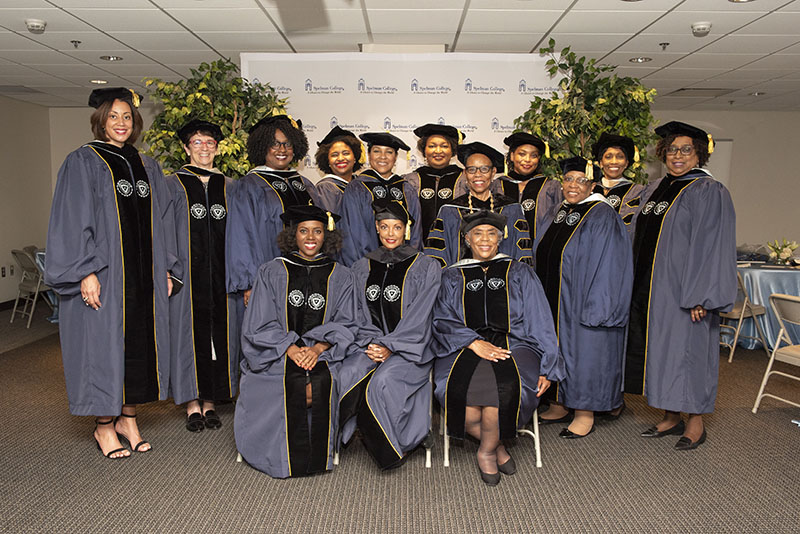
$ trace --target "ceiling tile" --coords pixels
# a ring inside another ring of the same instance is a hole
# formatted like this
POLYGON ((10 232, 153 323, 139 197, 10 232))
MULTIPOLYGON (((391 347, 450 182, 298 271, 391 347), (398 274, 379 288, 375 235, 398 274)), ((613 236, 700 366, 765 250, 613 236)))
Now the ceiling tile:
POLYGON ((306 52, 327 52, 350 51, 354 52, 359 51, 358 43, 367 42, 368 37, 366 33, 357 34, 341 33, 322 34, 304 33, 296 33, 289 36, 288 37, 291 44, 296 50, 306 52))
MULTIPOLYGON (((670 34, 685 35, 687 39, 694 39, 710 41, 720 36, 727 34, 761 16, 763 14, 756 12, 722 12, 702 11, 698 12, 692 11, 674 11, 667 14, 647 29, 644 33, 661 34, 670 34), (708 36, 699 38, 692 36, 691 26, 694 22, 708 21, 712 23, 712 27, 708 36)), ((714 0, 721 5, 723 0, 714 0)))
MULTIPOLYGON (((58 50, 67 51, 76 49, 70 41, 75 40, 81 41, 77 50, 88 50, 101 51, 113 49, 118 49, 121 45, 111 38, 98 31, 92 30, 93 31, 55 32, 48 31, 44 34, 33 37, 35 40, 47 46, 58 50)), ((87 26, 86 29, 92 29, 87 26)))
POLYGON ((161 65, 148 64, 146 65, 108 65, 105 69, 120 77, 131 78, 139 80, 145 77, 158 77, 175 75, 175 71, 161 65))
MULTIPOLYGON (((430 0, 407 0, 399 4, 396 0, 364 0, 368 13, 377 9, 393 9, 418 10, 430 8, 431 4, 430 0)), ((463 9, 466 0, 437 0, 436 4, 436 8, 441 9, 463 9)), ((478 0, 471 5, 472 8, 485 7, 494 7, 493 5, 485 6, 477 6, 478 0)), ((510 3, 512 2, 519 5, 519 0, 505 0, 510 3)), ((485 0, 492 4, 493 0, 485 0)), ((567 0, 556 0, 563 2, 567 0)), ((497 0, 499 2, 504 0, 497 0)))
POLYGON ((573 52, 582 52, 593 51, 606 53, 607 51, 615 49, 629 38, 630 34, 577 34, 553 33, 547 37, 556 40, 556 50, 560 50, 569 46, 573 52))
POLYGON ((796 36, 800 25, 800 12, 797 13, 777 12, 768 15, 750 24, 737 32, 737 34, 754 35, 791 35, 796 36))
POLYGON ((462 33, 459 37, 455 51, 460 52, 488 51, 497 52, 522 53, 529 53, 532 47, 541 36, 518 33, 511 34, 501 33, 492 34, 486 33, 462 33))
POLYGON ((602 63, 621 66, 645 66, 651 68, 657 68, 666 66, 682 58, 683 54, 676 54, 661 52, 647 55, 646 57, 650 57, 652 60, 643 64, 633 63, 629 61, 632 57, 639 57, 630 53, 617 52, 607 55, 602 59, 602 63))
MULTIPOLYGON (((75 77, 79 76, 87 79, 87 80, 98 77, 101 77, 106 74, 104 71, 94 66, 82 64, 71 64, 67 65, 59 64, 57 65, 38 65, 33 67, 49 74, 61 77, 75 77)), ((2 70, 5 72, 5 68, 2 70)))
POLYGON ((52 8, 0 9, 0 25, 19 32, 27 33, 26 26, 24 20, 31 18, 40 19, 47 22, 46 31, 84 31, 92 29, 84 23, 78 20, 60 9, 52 8))
MULTIPOLYGON (((562 11, 528 10, 506 10, 470 9, 465 18, 462 31, 478 33, 483 32, 494 33, 505 32, 518 32, 543 33, 549 30, 561 15, 562 11)), ((454 29, 458 24, 458 18, 456 18, 454 29)), ((461 13, 457 12, 459 18, 461 13)))
POLYGON ((276 31, 270 32, 198 32, 198 35, 217 50, 227 49, 228 50, 235 49, 242 52, 275 51, 289 51, 288 46, 282 36, 276 31))
POLYGON ((35 74, 31 75, 0 75, 0 85, 22 85, 30 87, 43 86, 62 86, 66 83, 64 80, 44 74, 35 74))
POLYGON ((165 50, 183 50, 188 51, 207 47, 189 32, 183 31, 179 32, 109 32, 112 36, 131 48, 142 51, 165 50))
MULTIPOLYGON (((543 9, 563 11, 569 8, 574 0, 552 0, 532 2, 527 2, 519 0, 472 0, 470 4, 470 9, 502 9, 525 10, 539 10, 543 9)), ((457 7, 463 8, 465 2, 462 0, 457 7)), ((370 4, 374 0, 365 0, 370 4)))
POLYGON ((60 52, 44 49, 39 50, 23 50, 19 51, 11 50, 0 50, 0 57, 16 62, 29 65, 42 64, 77 63, 78 61, 60 52))
POLYGON ((624 67, 619 67, 610 73, 619 77, 630 77, 634 78, 641 79, 650 74, 654 73, 658 68, 638 67, 632 67, 622 66, 624 67))
POLYGON ((665 11, 681 4, 681 0, 649 0, 645 2, 636 1, 627 3, 623 3, 618 0, 579 0, 572 9, 574 11, 594 11, 598 10, 621 11, 654 11, 658 10, 665 11))
POLYGON ((690 53, 708 44, 702 40, 683 34, 656 34, 644 33, 635 36, 619 48, 619 52, 633 52, 640 55, 648 55, 651 53, 658 53, 662 52, 661 43, 669 43, 664 52, 675 53, 690 53))
MULTIPOLYGON (((252 8, 257 6, 255 0, 151 0, 152 3, 164 9, 182 8, 187 9, 219 9, 242 8, 252 8)), ((266 1, 265 3, 268 7, 272 2, 266 1)))
POLYGON ((267 11, 278 24, 281 29, 288 32, 301 31, 337 32, 350 33, 366 31, 362 9, 350 9, 330 10, 322 12, 314 9, 268 9, 267 11))
POLYGON ((685 57, 674 64, 675 68, 701 68, 712 67, 734 69, 752 62, 764 56, 759 54, 716 54, 696 53, 685 57))
POLYGON ((98 79, 105 80, 108 82, 104 87, 114 87, 127 85, 129 81, 123 78, 106 73, 101 73, 95 78, 93 75, 90 79, 84 76, 73 76, 69 75, 65 76, 61 76, 61 78, 83 88, 90 88, 86 93, 87 97, 92 88, 93 89, 100 86, 91 83, 91 79, 98 79))
POLYGON ((378 44, 442 44, 451 45, 455 36, 455 32, 432 32, 428 33, 372 33, 373 43, 378 44))
POLYGON ((126 0, 122 1, 118 0, 49 0, 55 5, 68 10, 76 8, 120 9, 152 9, 153 5, 147 0, 126 0))
POLYGON ((560 33, 636 33, 659 17, 662 12, 652 11, 571 11, 560 21, 553 31, 560 33))
POLYGON ((174 63, 177 64, 199 64, 203 62, 215 61, 221 59, 219 54, 209 49, 203 50, 198 49, 194 51, 168 50, 149 51, 148 55, 157 61, 166 64, 174 63))
POLYGON ((106 32, 123 31, 178 31, 182 28, 163 12, 157 9, 93 9, 80 8, 73 9, 72 13, 96 27, 106 32))
POLYGON ((193 31, 261 31, 275 29, 269 19, 261 9, 253 8, 200 9, 172 9, 167 12, 193 31))
MULTIPOLYGON (((152 62, 148 58, 141 54, 130 49, 125 49, 117 48, 109 50, 98 51, 94 50, 81 50, 80 48, 76 50, 64 50, 63 53, 75 59, 89 64, 98 65, 108 65, 113 63, 99 58, 103 55, 113 55, 122 57, 124 62, 134 64, 142 64, 152 62)), ((118 44, 117 47, 122 46, 118 44)))
POLYGON ((792 73, 794 71, 787 69, 738 69, 715 76, 711 79, 718 80, 753 80, 764 81, 782 77, 792 73))
POLYGON ((41 50, 43 45, 35 40, 22 35, 6 30, 0 30, 0 51, 11 50, 41 50))
POLYGON ((681 68, 669 67, 658 71, 648 76, 647 80, 677 79, 698 81, 703 80, 727 71, 727 69, 717 69, 707 68, 699 69, 681 68))
POLYGON ((378 33, 396 32, 401 33, 406 31, 418 33, 423 32, 441 32, 456 31, 462 14, 462 10, 431 10, 422 18, 417 11, 401 10, 382 10, 372 9, 368 12, 371 30, 378 33))
POLYGON ((2 69, 0 70, 0 74, 5 75, 26 76, 35 76, 40 74, 40 72, 24 65, 17 64, 11 63, 6 64, 2 64, 2 69))
POLYGON ((722 2, 719 0, 692 0, 681 3, 676 11, 702 11, 711 12, 715 11, 728 12, 745 12, 749 11, 762 12, 768 12, 779 7, 787 3, 787 0, 759 0, 754 2, 742 3, 736 3, 722 2))
POLYGON ((800 55, 780 55, 777 54, 773 55, 767 56, 751 64, 747 65, 747 68, 758 69, 796 69, 800 72, 800 55))
POLYGON ((762 35, 744 35, 734 34, 722 38, 702 49, 702 53, 760 53, 765 54, 772 53, 790 46, 798 42, 798 36, 762 35))
POLYGON ((36 8, 49 8, 53 6, 44 1, 46 0, 4 0, 3 3, 2 9, 25 8, 25 9, 36 8))

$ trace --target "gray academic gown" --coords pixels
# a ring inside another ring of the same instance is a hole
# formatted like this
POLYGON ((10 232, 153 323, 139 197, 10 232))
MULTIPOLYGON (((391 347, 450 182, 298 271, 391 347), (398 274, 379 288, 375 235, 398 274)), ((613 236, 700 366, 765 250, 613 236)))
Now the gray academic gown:
POLYGON ((625 392, 645 395, 650 405, 660 409, 697 414, 713 412, 717 389, 719 357, 719 313, 731 310, 737 294, 735 225, 734 207, 728 190, 703 169, 694 169, 682 177, 665 177, 656 182, 638 218, 634 240, 634 280, 626 358, 625 392), (709 311, 705 318, 695 324, 691 321, 690 310, 699 304, 709 311))
POLYGON ((347 181, 335 175, 327 174, 320 181, 316 183, 316 188, 319 199, 319 206, 323 209, 332 213, 341 214, 341 205, 343 193, 348 184, 347 181))
POLYGON ((342 443, 349 441, 357 424, 368 450, 382 468, 391 467, 423 441, 429 432, 431 391, 429 376, 432 355, 424 353, 431 336, 431 312, 438 292, 441 273, 440 263, 405 245, 399 256, 381 247, 353 265, 359 304, 359 332, 340 371, 340 404, 343 424, 342 443), (370 343, 382 345, 391 351, 391 357, 379 364, 366 357, 365 350, 370 343))
POLYGON ((135 325, 137 331, 154 332, 155 360, 144 363, 148 375, 146 392, 138 395, 137 402, 166 399, 168 394, 170 353, 167 285, 167 271, 180 278, 184 274, 176 253, 174 222, 171 200, 162 171, 156 162, 127 145, 122 149, 98 141, 83 146, 68 155, 59 171, 52 206, 48 233, 45 280, 60 296, 60 339, 67 392, 71 414, 78 415, 111 416, 120 414, 123 402, 131 401, 132 372, 126 384, 126 362, 137 356, 131 351, 126 355, 125 318, 126 297, 125 288, 125 262, 145 261, 151 256, 151 273, 153 292, 140 295, 153 310, 153 323, 139 324, 129 316, 128 327, 135 325), (129 234, 134 230, 120 214, 120 205, 138 196, 140 202, 150 198, 150 221, 143 224, 143 228, 150 227, 152 247, 145 253, 130 252, 124 259, 121 227, 129 234), (100 300, 103 306, 96 311, 83 303, 80 288, 81 280, 93 272, 101 284, 100 300), (133 173, 129 160, 143 165, 147 180, 130 180, 133 173))
MULTIPOLYGON (((290 270, 300 266, 301 272, 312 262, 302 262, 293 254, 286 258, 279 257, 263 265, 257 274, 250 303, 246 310, 242 327, 242 353, 240 389, 234 417, 234 430, 237 449, 251 466, 276 478, 284 478, 331 470, 338 428, 338 414, 339 370, 347 348, 354 341, 356 308, 352 272, 340 264, 335 264, 330 272, 326 271, 323 287, 305 293, 296 289, 289 291, 290 270), (285 355, 289 345, 312 346, 318 342, 328 342, 332 347, 322 353, 314 369, 307 376, 285 355), (302 336, 289 328, 290 305, 304 310, 306 316, 321 312, 323 320, 307 329, 302 336), (313 397, 311 410, 306 410, 305 384, 307 379, 312 385, 313 397)), ((328 262, 324 256, 320 256, 318 262, 328 262)), ((322 265, 310 269, 329 269, 322 265)))
POLYGON ((238 389, 240 331, 243 309, 235 295, 225 293, 225 231, 227 215, 227 200, 236 182, 217 173, 190 166, 186 166, 166 179, 173 200, 178 253, 185 270, 182 289, 170 299, 170 323, 172 356, 170 377, 171 395, 177 405, 196 399, 219 401, 234 397, 238 389), (212 174, 205 188, 198 176, 212 174))

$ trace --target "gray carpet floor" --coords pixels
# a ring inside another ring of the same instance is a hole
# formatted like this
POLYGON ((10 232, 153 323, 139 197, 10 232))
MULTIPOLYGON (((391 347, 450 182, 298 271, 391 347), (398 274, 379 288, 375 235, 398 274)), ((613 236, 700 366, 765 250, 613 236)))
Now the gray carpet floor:
MULTIPOLYGON (((91 437, 93 420, 68 414, 57 335, 0 354, 0 474, 0 532, 211 532, 791 532, 800 529, 800 469, 797 462, 800 429, 789 421, 800 416, 798 409, 766 399, 756 416, 750 412, 766 362, 763 351, 738 350, 733 365, 721 360, 720 387, 716 412, 707 419, 708 442, 693 452, 674 452, 675 437, 645 440, 637 435, 661 416, 639 397, 627 396, 628 409, 620 420, 600 426, 586 439, 570 441, 557 438, 561 425, 541 427, 544 468, 535 468, 532 440, 523 437, 511 451, 520 469, 515 476, 504 476, 499 486, 491 489, 480 482, 474 458, 475 444, 451 449, 451 467, 443 468, 441 439, 435 444, 433 469, 424 469, 424 452, 415 452, 404 466, 391 472, 379 472, 357 440, 342 453, 341 464, 333 473, 298 479, 274 480, 236 460, 232 426, 233 404, 219 407, 223 428, 192 435, 183 428, 183 410, 166 401, 140 407, 140 427, 155 451, 118 462, 102 458, 91 437)), ((772 388, 800 400, 800 387, 779 377, 772 388)))

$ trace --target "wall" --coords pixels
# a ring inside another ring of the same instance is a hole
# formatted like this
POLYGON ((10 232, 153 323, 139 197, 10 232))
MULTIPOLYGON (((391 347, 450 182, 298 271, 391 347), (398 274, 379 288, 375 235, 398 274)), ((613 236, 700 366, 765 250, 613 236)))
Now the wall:
POLYGON ((798 220, 800 193, 800 165, 795 153, 800 137, 797 132, 797 125, 800 121, 800 112, 752 112, 730 111, 689 112, 681 111, 655 111, 654 115, 663 123, 672 120, 679 120, 701 127, 716 137, 733 140, 731 176, 726 180, 735 205, 737 216, 737 243, 763 243, 779 238, 800 241, 800 224, 798 220))
POLYGON ((50 128, 48 108, 37 105, 0 97, 0 116, 3 120, 3 126, 0 130, 0 206, 0 266, 6 267, 6 278, 0 277, 0 303, 16 298, 20 272, 9 251, 29 245, 45 246, 51 195, 50 128), (9 276, 9 268, 14 264, 15 276, 9 276))

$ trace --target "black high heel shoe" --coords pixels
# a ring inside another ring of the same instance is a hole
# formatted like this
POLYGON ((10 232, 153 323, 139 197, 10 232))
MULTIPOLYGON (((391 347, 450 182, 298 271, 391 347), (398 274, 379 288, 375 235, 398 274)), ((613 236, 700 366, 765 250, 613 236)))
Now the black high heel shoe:
MULTIPOLYGON (((103 453, 102 449, 99 442, 96 437, 92 436, 98 449, 106 458, 114 460, 118 460, 128 458, 131 456, 129 455, 117 456, 113 456, 114 454, 128 450, 124 447, 121 447, 108 452, 109 453, 103 453)), ((95 431, 99 425, 105 425, 112 424, 115 420, 112 418, 107 421, 102 422, 98 419, 94 420, 96 424, 95 431)))
MULTIPOLYGON (((121 432, 117 431, 117 434, 120 440, 121 441, 126 441, 133 451, 139 453, 145 453, 153 451, 152 446, 147 440, 143 440, 133 446, 130 440, 126 435, 121 432), (141 450, 139 448, 144 445, 150 445, 150 449, 141 450)), ((121 412, 121 417, 132 418, 136 419, 136 415, 129 415, 121 412)), ((120 419, 118 417, 115 422, 120 419)))

